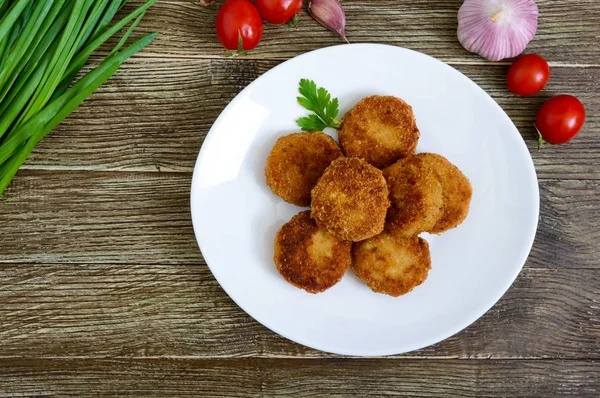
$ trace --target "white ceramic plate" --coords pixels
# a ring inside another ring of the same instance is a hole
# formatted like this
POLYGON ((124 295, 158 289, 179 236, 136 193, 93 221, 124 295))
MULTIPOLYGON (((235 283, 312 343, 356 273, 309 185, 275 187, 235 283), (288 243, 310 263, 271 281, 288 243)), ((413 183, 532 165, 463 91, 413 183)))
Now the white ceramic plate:
POLYGON ((385 45, 355 44, 326 48, 301 55, 270 70, 247 87, 227 106, 211 129, 201 149, 194 172, 191 194, 191 207, 195 233, 205 259, 215 277, 232 299, 251 316, 274 332, 306 346, 338 354, 371 356, 403 353, 433 344, 456 333, 476 320, 497 302, 513 282, 525 262, 533 242, 538 221, 539 199, 537 180, 531 157, 517 129, 496 102, 472 81, 448 65, 421 53, 385 45), (340 283, 323 293, 312 295, 290 285, 280 276, 272 260, 274 236, 281 225, 303 209, 286 203, 272 193, 265 182, 264 169, 266 158, 278 137, 298 131, 295 120, 307 112, 295 102, 300 78, 310 78, 340 99, 341 116, 362 98, 372 94, 395 95, 405 100, 413 107, 421 134, 417 151, 441 153, 461 169, 472 182, 473 195, 470 213, 462 226, 438 236, 423 235, 430 243, 432 268, 426 281, 407 295, 396 298, 374 293, 350 271, 340 283))

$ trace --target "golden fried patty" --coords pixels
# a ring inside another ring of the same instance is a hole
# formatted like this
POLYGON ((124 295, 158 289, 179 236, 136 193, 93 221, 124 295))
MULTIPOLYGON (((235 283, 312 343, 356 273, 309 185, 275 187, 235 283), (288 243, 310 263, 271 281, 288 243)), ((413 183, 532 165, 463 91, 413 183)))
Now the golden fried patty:
POLYGON ((423 153, 416 155, 421 160, 437 175, 442 187, 443 199, 444 205, 439 220, 427 232, 438 234, 453 228, 461 224, 467 216, 469 210, 472 193, 472 187, 467 177, 454 165, 441 155, 430 153, 423 153))
POLYGON ((341 240, 318 227, 314 220, 310 219, 310 211, 307 210, 296 215, 288 222, 281 227, 276 236, 274 244, 275 251, 274 261, 278 270, 285 279, 294 286, 301 288, 310 293, 318 293, 324 291, 339 282, 348 269, 351 263, 351 242, 341 240))
POLYGON ((442 186, 437 176, 425 163, 420 157, 411 156, 398 161, 382 171, 387 182, 390 193, 391 206, 388 212, 386 224, 386 230, 395 234, 405 236, 411 236, 431 229, 437 222, 442 213, 443 201, 443 191, 442 186))
POLYGON ((396 297, 408 293, 415 287, 424 282, 431 267, 431 262, 428 242, 418 236, 402 237, 384 232, 376 237, 354 244, 352 251, 353 257, 353 269, 357 276, 366 283, 375 292, 387 294, 396 297))
POLYGON ((382 169, 392 164, 399 159, 414 154, 420 134, 416 124, 415 117, 411 106, 399 98, 391 96, 375 96, 365 97, 352 109, 345 116, 339 131, 339 141, 345 156, 359 157, 364 159, 371 164, 382 169))
POLYGON ((319 226, 342 239, 352 241, 360 241, 378 234, 383 230, 387 211, 389 206, 388 189, 382 172, 373 166, 358 158, 340 158, 333 161, 321 177, 312 192, 312 216, 319 226))
POLYGON ((275 144, 267 160, 265 171, 267 183, 273 192, 288 202, 300 206, 309 206, 311 197, 311 191, 318 179, 333 160, 343 155, 336 142, 329 136, 321 132, 307 132, 292 134, 279 138, 275 144))

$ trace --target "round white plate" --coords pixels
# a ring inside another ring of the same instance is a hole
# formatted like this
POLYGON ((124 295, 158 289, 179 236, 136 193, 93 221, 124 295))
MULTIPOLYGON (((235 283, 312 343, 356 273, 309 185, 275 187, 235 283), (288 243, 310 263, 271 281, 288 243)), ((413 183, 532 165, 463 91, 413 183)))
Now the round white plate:
POLYGON ((537 180, 532 160, 519 132, 497 103, 472 81, 451 67, 431 57, 410 50, 384 45, 354 44, 326 48, 298 56, 270 70, 247 87, 228 105, 214 124, 205 140, 196 163, 191 190, 191 208, 195 234, 205 259, 215 277, 232 299, 251 316, 274 332, 306 346, 338 354, 371 356, 403 353, 436 343, 458 332, 480 317, 500 299, 519 273, 531 249, 538 221, 539 199, 537 180), (441 153, 461 169, 472 182, 473 196, 469 215, 462 225, 439 236, 423 234, 430 244, 432 267, 425 282, 408 294, 397 298, 374 293, 350 271, 337 285, 323 293, 312 295, 290 285, 280 276, 273 262, 273 239, 279 227, 303 209, 287 203, 273 194, 265 183, 264 168, 267 156, 278 137, 299 131, 294 120, 308 113, 296 103, 300 78, 310 78, 340 99, 340 117, 362 98, 374 94, 399 96, 413 106, 421 136, 417 151, 441 153))

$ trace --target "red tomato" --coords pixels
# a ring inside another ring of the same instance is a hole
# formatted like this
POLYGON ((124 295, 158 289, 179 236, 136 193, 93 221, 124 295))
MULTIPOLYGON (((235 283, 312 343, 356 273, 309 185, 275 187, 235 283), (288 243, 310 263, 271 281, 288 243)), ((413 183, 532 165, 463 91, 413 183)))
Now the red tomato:
POLYGON ((303 0, 255 0, 255 5, 262 17, 267 21, 274 24, 282 24, 289 21, 301 11, 303 0))
POLYGON ((261 39, 263 28, 261 17, 256 8, 249 0, 227 0, 221 7, 217 16, 216 25, 218 38, 225 48, 232 50, 239 49, 238 41, 240 36, 242 40, 242 50, 251 50, 257 46, 261 39))
POLYGON ((585 109, 580 100, 573 96, 569 95, 560 95, 550 99, 544 103, 537 113, 535 125, 544 140, 553 144, 562 144, 570 141, 577 135, 583 126, 585 121, 585 109))
POLYGON ((512 92, 518 95, 527 96, 535 94, 543 89, 549 80, 550 74, 550 70, 548 64, 544 58, 535 54, 528 54, 519 58, 510 66, 507 77, 508 89, 512 92))

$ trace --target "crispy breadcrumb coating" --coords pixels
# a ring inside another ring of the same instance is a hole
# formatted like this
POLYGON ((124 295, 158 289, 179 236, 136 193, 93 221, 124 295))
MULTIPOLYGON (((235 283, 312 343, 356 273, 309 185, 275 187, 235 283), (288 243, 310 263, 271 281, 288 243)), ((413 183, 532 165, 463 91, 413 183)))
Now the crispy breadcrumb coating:
POLYGON ((386 179, 390 193, 391 206, 388 212, 386 224, 386 230, 395 234, 405 236, 411 236, 431 229, 438 221, 442 213, 443 201, 443 193, 441 184, 436 174, 426 165, 422 159, 416 156, 411 156, 400 160, 382 171, 386 179))
POLYGON ((267 160, 265 171, 266 179, 268 185, 274 193, 289 203, 305 207, 310 205, 311 192, 318 179, 333 160, 343 155, 336 142, 329 136, 321 132, 306 132, 291 134, 278 139, 273 148, 267 160))
POLYGON ((339 131, 339 142, 345 155, 349 157, 359 157, 371 164, 381 169, 391 165, 401 158, 414 154, 420 134, 416 124, 415 117, 411 106, 399 98, 391 96, 382 96, 374 95, 363 99, 345 115, 339 131))
POLYGON ((276 236, 274 244, 274 261, 278 270, 285 280, 295 286, 305 290, 310 293, 317 293, 322 292, 339 282, 351 265, 351 243, 337 238, 318 226, 310 217, 310 211, 307 210, 296 215, 288 222, 281 227, 276 236))
POLYGON ((458 168, 441 155, 433 153, 422 153, 415 155, 425 163, 438 177, 441 184, 444 204, 442 210, 439 220, 427 231, 431 233, 439 234, 460 225, 466 218, 468 214, 472 195, 472 188, 469 180, 458 168))
POLYGON ((353 255, 353 269, 357 276, 367 284, 374 292, 387 294, 396 297, 407 293, 424 282, 431 267, 431 261, 428 242, 418 236, 402 237, 384 232, 376 237, 354 244, 352 251, 353 255))
POLYGON ((312 192, 312 216, 319 226, 342 239, 352 241, 360 241, 379 234, 383 230, 387 211, 390 205, 387 185, 381 171, 359 158, 340 158, 333 161, 319 180, 312 192))

